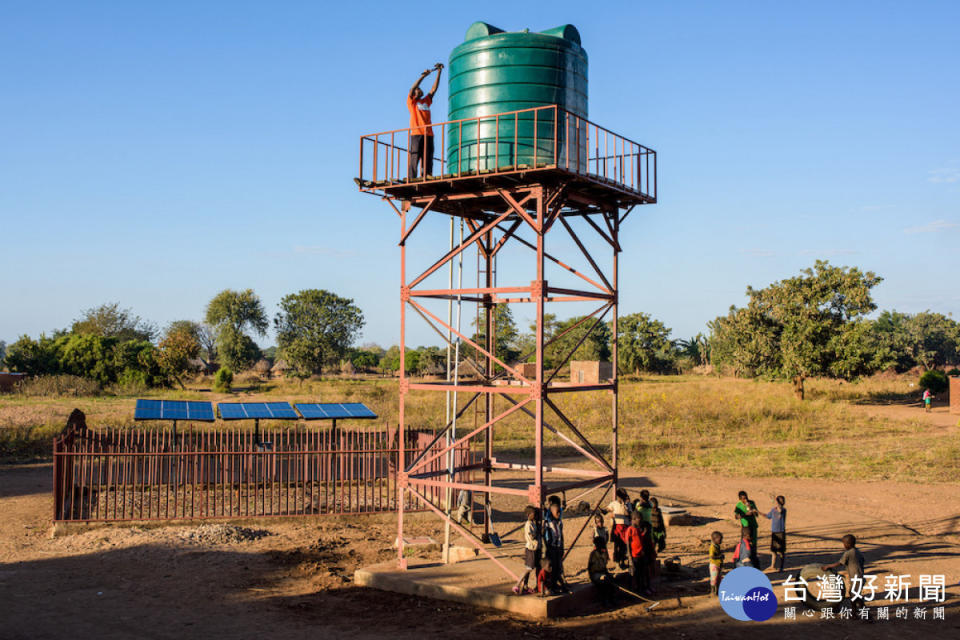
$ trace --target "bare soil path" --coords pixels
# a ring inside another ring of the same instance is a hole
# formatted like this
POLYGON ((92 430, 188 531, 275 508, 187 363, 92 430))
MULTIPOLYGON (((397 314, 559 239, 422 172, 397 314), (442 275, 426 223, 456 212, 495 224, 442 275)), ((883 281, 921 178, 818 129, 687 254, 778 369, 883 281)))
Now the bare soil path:
MULTIPOLYGON (((871 572, 900 574, 945 573, 949 586, 945 621, 895 621, 871 623, 811 620, 785 621, 780 613, 767 623, 739 623, 724 616, 715 600, 701 594, 706 587, 700 577, 682 586, 683 598, 667 597, 652 612, 636 605, 562 621, 534 622, 469 607, 378 592, 351 585, 355 568, 391 559, 395 523, 390 515, 163 526, 81 526, 51 538, 50 465, 0 466, 0 638, 407 638, 419 640, 426 638, 632 638, 648 633, 671 638, 790 638, 865 638, 960 637, 960 488, 956 485, 927 485, 891 482, 839 482, 782 478, 739 478, 668 469, 630 478, 631 491, 645 485, 666 504, 684 506, 704 523, 694 527, 670 527, 667 555, 676 555, 699 576, 704 568, 703 540, 716 528, 730 540, 736 529, 730 516, 738 489, 747 489, 763 509, 769 507, 771 493, 787 495, 790 555, 788 567, 837 559, 840 551, 838 538, 848 531, 859 535, 871 572)), ((436 519, 416 515, 410 534, 440 536, 436 519)), ((505 505, 498 528, 507 532, 519 522, 518 505, 505 505)), ((770 574, 776 584, 785 574, 770 574)), ((665 585, 662 595, 676 591, 665 585)))

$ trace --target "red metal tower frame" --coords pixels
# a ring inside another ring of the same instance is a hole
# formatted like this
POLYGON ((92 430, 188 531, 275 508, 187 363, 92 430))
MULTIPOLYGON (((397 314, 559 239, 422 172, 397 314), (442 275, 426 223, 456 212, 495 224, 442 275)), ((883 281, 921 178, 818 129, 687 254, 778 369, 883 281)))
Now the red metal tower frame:
MULTIPOLYGON (((460 415, 482 398, 482 424, 442 443, 453 421, 436 431, 433 445, 414 458, 401 450, 400 460, 405 461, 398 478, 398 560, 404 569, 404 492, 414 496, 507 573, 516 577, 486 546, 490 532, 490 502, 493 495, 518 495, 541 507, 548 495, 575 489, 605 489, 600 503, 618 481, 618 421, 617 338, 620 226, 635 206, 656 203, 656 153, 554 105, 438 124, 441 140, 437 148, 444 154, 446 132, 456 130, 458 142, 464 139, 464 128, 477 127, 476 145, 489 144, 490 130, 496 138, 494 149, 501 149, 501 127, 508 125, 514 141, 520 120, 533 120, 534 137, 549 143, 533 145, 534 158, 518 155, 516 143, 504 164, 500 152, 484 167, 479 159, 468 168, 448 166, 445 158, 438 158, 440 173, 412 179, 407 174, 409 128, 362 136, 359 190, 376 194, 388 202, 400 219, 401 289, 400 331, 399 442, 403 447, 407 398, 412 390, 468 393, 467 403, 453 410, 460 415), (473 379, 432 382, 411 380, 405 373, 405 343, 408 311, 412 311, 444 338, 451 334, 474 350, 473 379), (532 303, 536 310, 535 347, 518 361, 535 358, 534 374, 497 356, 495 322, 497 304, 532 303), (445 247, 430 267, 412 277, 408 273, 408 242, 427 214, 462 218, 471 233, 452 249, 445 247), (556 394, 606 390, 612 395, 609 455, 605 455, 550 398, 556 394), (608 318, 612 326, 613 379, 594 383, 556 382, 557 373, 598 326, 608 318), (520 411, 532 418, 533 460, 509 463, 495 457, 493 431, 495 424, 520 411), (427 494, 431 489, 472 491, 485 496, 484 536, 477 536, 453 520, 449 505, 432 503, 427 494), (424 281, 472 246, 476 249, 484 278, 475 288, 423 288, 424 281), (425 306, 428 300, 465 300, 483 308, 483 344, 479 344, 425 306), (495 257, 507 244, 524 246, 533 253, 529 285, 497 286, 492 277, 495 257), (545 302, 595 302, 598 308, 562 333, 547 339, 544 331, 545 302), (590 463, 590 468, 551 465, 544 460, 544 430, 551 432, 590 463), (469 445, 481 438, 483 451, 480 462, 438 472, 428 470, 430 464, 457 446, 469 445), (555 236, 563 229, 593 273, 584 273, 547 251, 547 238, 555 236), (589 328, 552 371, 545 369, 544 349, 581 325, 589 328), (579 288, 551 286, 544 272, 551 263, 580 280, 579 288), (495 484, 494 473, 507 470, 530 474, 527 489, 495 484), (604 271, 587 246, 598 238, 611 252, 610 268, 604 271), (585 242, 570 223, 580 218, 595 237, 585 242), (462 478, 462 472, 482 470, 482 483, 462 478), (556 426, 545 419, 548 407, 560 420, 556 426), (521 232, 533 232, 533 241, 520 236, 521 232), (502 411, 495 406, 498 398, 506 401, 502 411)), ((458 147, 455 158, 477 157, 480 150, 458 147)))

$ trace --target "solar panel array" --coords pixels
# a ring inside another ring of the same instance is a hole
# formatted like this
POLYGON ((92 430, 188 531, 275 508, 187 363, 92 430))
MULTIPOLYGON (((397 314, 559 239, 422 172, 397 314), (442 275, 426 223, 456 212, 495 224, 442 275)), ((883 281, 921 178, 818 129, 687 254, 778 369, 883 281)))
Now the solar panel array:
POLYGON ((200 401, 183 401, 138 399, 136 403, 134 420, 185 420, 211 422, 215 420, 212 403, 200 401))
POLYGON ((218 403, 220 417, 224 420, 265 419, 285 419, 296 420, 300 417, 287 402, 256 402, 252 403, 218 403))
MULTIPOLYGON (((306 420, 343 419, 374 419, 378 416, 362 403, 300 403, 293 406, 286 402, 254 402, 250 403, 218 403, 220 419, 227 420, 270 419, 283 420, 297 420, 301 417, 306 420)), ((212 422, 216 419, 211 402, 137 399, 134 420, 182 420, 212 422)))
POLYGON ((305 420, 334 419, 372 419, 378 416, 362 403, 302 403, 294 405, 305 420))

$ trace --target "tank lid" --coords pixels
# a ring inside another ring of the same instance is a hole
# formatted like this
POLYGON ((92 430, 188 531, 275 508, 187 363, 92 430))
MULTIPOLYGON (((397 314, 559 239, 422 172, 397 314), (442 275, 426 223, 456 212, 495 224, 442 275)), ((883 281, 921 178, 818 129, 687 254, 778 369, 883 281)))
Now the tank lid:
MULTIPOLYGON (((472 24, 468 29, 465 35, 464 42, 486 37, 504 32, 504 30, 484 22, 479 21, 472 24)), ((539 32, 541 34, 561 38, 572 42, 578 45, 582 45, 580 35, 576 27, 570 24, 566 24, 539 32)), ((530 32, 526 28, 523 32, 530 32)))

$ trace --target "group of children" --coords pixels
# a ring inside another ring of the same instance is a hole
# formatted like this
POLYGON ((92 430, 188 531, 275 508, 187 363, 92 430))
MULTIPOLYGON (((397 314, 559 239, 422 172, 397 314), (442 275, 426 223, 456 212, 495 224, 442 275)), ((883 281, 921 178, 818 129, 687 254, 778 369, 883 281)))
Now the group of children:
MULTIPOLYGON (((633 588, 644 595, 652 594, 652 584, 658 569, 657 554, 665 549, 666 541, 666 522, 657 500, 646 490, 641 491, 640 498, 632 502, 624 489, 618 489, 615 498, 607 507, 594 513, 593 548, 588 560, 587 572, 590 580, 596 587, 601 602, 606 605, 612 604, 617 588, 609 568, 610 558, 607 548, 609 541, 614 543, 614 561, 621 569, 629 569, 633 588), (605 514, 612 514, 612 531, 606 527, 605 514)), ((557 496, 551 496, 541 522, 539 510, 533 504, 526 507, 524 529, 524 571, 512 591, 518 595, 532 593, 528 586, 529 575, 534 574, 537 580, 537 594, 548 595, 570 592, 563 571, 564 546, 563 527, 563 510, 565 506, 557 496)))
POLYGON ((513 589, 514 594, 521 595, 532 593, 528 586, 529 576, 533 573, 537 582, 537 592, 541 595, 550 595, 562 592, 570 592, 563 574, 563 558, 564 540, 562 516, 565 506, 556 495, 549 497, 547 512, 540 518, 540 509, 532 505, 528 505, 525 510, 524 536, 525 556, 524 561, 525 569, 513 589), (541 561, 541 551, 544 555, 541 561))
MULTIPOLYGON (((665 519, 656 499, 646 490, 641 491, 640 498, 632 502, 624 489, 618 489, 614 500, 604 509, 600 509, 594 514, 593 547, 586 566, 589 579, 595 585, 600 600, 605 606, 613 605, 618 587, 609 566, 608 543, 612 541, 614 548, 613 562, 621 569, 629 569, 633 589, 646 596, 653 593, 653 581, 658 573, 657 555, 664 550, 666 543, 665 519), (605 514, 612 515, 612 530, 606 527, 605 514)), ((563 571, 564 547, 563 516, 565 505, 557 496, 549 496, 547 512, 540 518, 540 510, 532 504, 526 507, 524 524, 525 570, 512 590, 518 595, 533 593, 528 587, 529 575, 535 575, 537 585, 536 592, 543 596, 570 592, 563 571)), ((759 567, 757 544, 759 509, 745 491, 740 491, 733 515, 741 529, 741 535, 732 555, 735 567, 748 566, 759 567)), ((786 515, 785 496, 776 496, 774 505, 764 516, 771 521, 771 569, 783 570, 786 556, 786 515)), ((711 594, 717 595, 724 568, 723 533, 713 530, 708 550, 708 560, 711 594)), ((845 551, 839 562, 821 567, 824 571, 840 567, 846 570, 850 578, 863 575, 864 561, 851 534, 842 538, 845 551)))
MULTIPOLYGON (((750 499, 746 491, 740 491, 734 510, 734 518, 742 530, 732 558, 735 567, 748 566, 759 568, 758 539, 758 525, 757 516, 761 515, 755 502, 750 499)), ((775 497, 775 504, 764 516, 771 521, 771 563, 769 569, 783 571, 786 555, 786 516, 785 497, 781 495, 775 497)), ((712 594, 716 594, 722 576, 724 557, 722 548, 723 534, 717 530, 711 533, 711 541, 708 548, 708 562, 710 573, 710 586, 712 594)))

